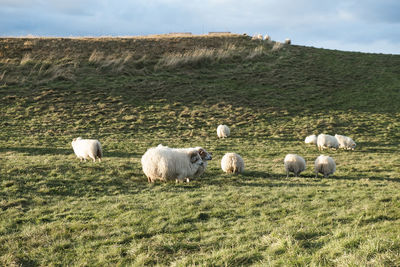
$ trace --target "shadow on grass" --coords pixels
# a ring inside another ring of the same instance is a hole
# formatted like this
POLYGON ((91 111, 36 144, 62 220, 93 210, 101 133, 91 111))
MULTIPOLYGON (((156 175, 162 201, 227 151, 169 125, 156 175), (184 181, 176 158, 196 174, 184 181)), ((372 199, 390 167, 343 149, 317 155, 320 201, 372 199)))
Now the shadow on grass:
MULTIPOLYGON (((40 147, 2 147, 4 148, 0 148, 0 153, 5 152, 15 152, 19 153, 28 154, 29 156, 46 155, 70 155, 74 153, 72 148, 68 149, 64 148, 60 148, 40 147)), ((103 157, 111 157, 128 158, 141 156, 141 154, 137 153, 132 153, 117 151, 112 151, 108 152, 103 150, 103 157)))
POLYGON ((60 148, 56 148, 36 147, 2 147, 4 148, 0 148, 0 152, 12 152, 23 153, 27 154, 31 156, 40 155, 48 155, 46 154, 55 155, 68 155, 72 153, 73 153, 72 148, 70 149, 60 148))
POLYGON ((358 143, 356 148, 352 151, 347 151, 350 153, 377 153, 390 154, 398 152, 398 147, 394 144, 385 144, 374 142, 364 142, 362 143, 358 143))
POLYGON ((320 175, 319 178, 323 179, 342 180, 356 181, 365 180, 375 181, 388 182, 395 182, 400 183, 400 175, 399 178, 388 178, 372 176, 364 176, 360 177, 350 176, 330 176, 327 178, 322 178, 320 175))

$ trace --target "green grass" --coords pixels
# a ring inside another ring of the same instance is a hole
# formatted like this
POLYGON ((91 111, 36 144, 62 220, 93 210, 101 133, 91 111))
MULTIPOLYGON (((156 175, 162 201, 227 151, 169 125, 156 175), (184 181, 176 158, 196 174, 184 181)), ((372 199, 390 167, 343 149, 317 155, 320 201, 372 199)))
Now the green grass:
POLYGON ((343 52, 288 45, 273 51, 273 44, 253 41, 240 37, 190 37, 186 38, 77 39, 0 39, 0 236, 0 266, 99 265, 175 265, 230 266, 245 265, 268 266, 400 266, 400 75, 400 56, 343 52), (203 146, 214 156, 204 176, 187 184, 161 183, 149 184, 141 169, 140 159, 146 149, 161 143, 173 147, 203 146), (358 143, 355 151, 323 151, 335 159, 338 170, 329 178, 314 178, 313 162, 320 153, 316 147, 304 145, 306 135, 320 133, 349 135, 358 143), (103 145, 104 159, 101 163, 80 163, 73 153, 70 143, 77 136, 99 139, 103 145), (282 160, 287 153, 297 153, 307 160, 307 170, 298 178, 286 178, 282 160), (236 152, 245 159, 246 171, 239 176, 224 174, 220 167, 221 157, 228 152, 236 152), (231 136, 220 141, 215 134, 218 123, 231 126, 231 136))

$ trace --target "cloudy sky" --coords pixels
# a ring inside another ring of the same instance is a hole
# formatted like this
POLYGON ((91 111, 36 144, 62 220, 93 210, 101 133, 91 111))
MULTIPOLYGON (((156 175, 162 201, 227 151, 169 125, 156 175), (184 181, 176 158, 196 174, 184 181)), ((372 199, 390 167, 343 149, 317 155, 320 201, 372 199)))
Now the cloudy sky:
POLYGON ((269 34, 274 41, 282 41, 286 38, 290 38, 293 44, 351 51, 400 54, 400 0, 144 0, 140 1, 136 0, 0 0, 0 36, 24 36, 28 35, 41 36, 128 36, 158 34, 173 32, 191 32, 196 35, 215 31, 227 31, 252 35, 256 33, 269 34))

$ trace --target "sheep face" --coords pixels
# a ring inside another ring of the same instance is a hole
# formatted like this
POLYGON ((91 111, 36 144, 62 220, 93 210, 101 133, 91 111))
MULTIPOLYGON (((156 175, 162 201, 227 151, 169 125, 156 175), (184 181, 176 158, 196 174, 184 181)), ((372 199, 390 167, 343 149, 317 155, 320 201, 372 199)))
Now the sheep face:
POLYGON ((197 152, 193 152, 189 154, 190 160, 190 161, 192 164, 202 166, 204 164, 202 159, 199 153, 197 152))
POLYGON ((205 149, 201 148, 199 148, 198 152, 203 161, 208 160, 212 160, 212 154, 207 152, 205 149))

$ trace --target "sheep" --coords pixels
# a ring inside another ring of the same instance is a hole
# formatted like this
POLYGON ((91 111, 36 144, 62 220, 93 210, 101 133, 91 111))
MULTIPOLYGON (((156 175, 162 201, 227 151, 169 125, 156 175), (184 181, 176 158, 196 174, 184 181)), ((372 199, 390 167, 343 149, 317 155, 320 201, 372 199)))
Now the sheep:
POLYGON ((84 160, 85 161, 89 158, 93 159, 93 162, 95 162, 97 157, 100 163, 103 154, 102 153, 102 149, 101 145, 99 141, 95 139, 83 139, 80 137, 77 138, 74 138, 72 142, 71 143, 73 150, 75 154, 80 160, 80 161, 84 160))
POLYGON ((287 38, 285 40, 285 44, 286 44, 290 45, 291 43, 291 39, 287 38))
POLYGON ((255 40, 263 40, 263 36, 260 34, 256 34, 254 35, 253 35, 252 39, 255 40))
MULTIPOLYGON (((195 147, 194 150, 196 150, 199 154, 203 162, 203 165, 200 166, 197 171, 194 175, 194 177, 198 177, 202 175, 205 171, 207 167, 209 159, 210 160, 212 160, 212 154, 207 152, 204 148, 200 147, 195 147)), ((160 144, 156 147, 161 148, 169 148, 166 146, 162 146, 164 145, 160 144)))
POLYGON ((264 36, 264 40, 267 41, 271 41, 271 37, 267 34, 264 36))
POLYGON ((315 171, 316 175, 315 178, 319 177, 318 176, 318 173, 322 173, 326 179, 330 174, 333 174, 336 170, 336 164, 332 157, 321 155, 315 160, 315 171))
POLYGON ((209 154, 204 148, 200 147, 195 147, 195 150, 197 150, 203 162, 203 165, 200 165, 200 166, 197 171, 194 175, 194 177, 198 177, 202 175, 205 171, 207 167, 208 163, 207 161, 210 160, 212 160, 212 156, 210 152, 209 154))
POLYGON ((342 148, 348 150, 354 150, 356 146, 356 144, 352 139, 352 138, 346 136, 335 134, 335 138, 337 139, 339 144, 339 148, 342 148))
POLYGON ((158 147, 149 148, 141 158, 142 169, 146 176, 149 182, 153 182, 156 180, 167 181, 175 179, 177 181, 184 181, 185 177, 187 182, 189 182, 189 178, 193 177, 204 163, 198 151, 194 148, 170 148, 166 146, 159 145, 158 147))
POLYGON ((331 148, 335 150, 339 147, 339 144, 337 139, 333 136, 325 134, 319 134, 317 138, 317 144, 318 148, 320 151, 326 148, 331 148))
POLYGON ((300 173, 306 169, 306 164, 305 160, 301 156, 294 154, 287 154, 284 159, 284 164, 287 176, 288 178, 289 176, 289 172, 293 172, 296 178, 297 177, 298 177, 300 173))
POLYGON ((314 133, 314 135, 307 136, 305 140, 305 143, 308 144, 312 144, 317 145, 317 137, 314 133))
POLYGON ((244 171, 244 161, 240 155, 235 153, 226 153, 223 157, 221 161, 221 167, 224 172, 228 173, 232 173, 236 174, 241 173, 244 171))
POLYGON ((226 125, 219 125, 217 128, 217 134, 219 138, 225 138, 229 136, 230 134, 230 130, 228 126, 226 125))

